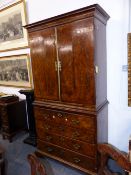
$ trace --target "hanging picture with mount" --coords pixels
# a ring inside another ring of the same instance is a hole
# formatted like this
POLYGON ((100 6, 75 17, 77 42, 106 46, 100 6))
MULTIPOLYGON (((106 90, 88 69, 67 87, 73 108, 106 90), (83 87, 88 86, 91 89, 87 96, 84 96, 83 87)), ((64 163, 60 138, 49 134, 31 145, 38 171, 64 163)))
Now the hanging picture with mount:
POLYGON ((18 49, 23 48, 28 46, 27 32, 25 28, 22 26, 26 25, 26 18, 25 9, 25 5, 24 1, 18 1, 18 2, 7 7, 1 10, 0 11, 0 51, 4 51, 18 49))

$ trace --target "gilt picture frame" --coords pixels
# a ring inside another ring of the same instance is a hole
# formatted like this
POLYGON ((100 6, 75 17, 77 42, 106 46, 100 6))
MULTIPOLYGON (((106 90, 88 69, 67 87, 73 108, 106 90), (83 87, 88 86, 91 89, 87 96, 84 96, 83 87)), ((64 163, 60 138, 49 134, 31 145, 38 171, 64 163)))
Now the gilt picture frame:
POLYGON ((23 54, 21 55, 16 55, 10 56, 0 57, 0 85, 3 86, 23 87, 26 88, 32 88, 32 79, 31 68, 30 59, 28 54, 23 54))
POLYGON ((9 6, 18 2, 23 1, 21 0, 0 0, 0 9, 3 9, 9 6))
POLYGON ((25 1, 23 0, 21 0, 5 8, 0 10, 0 52, 8 51, 11 50, 24 48, 28 47, 28 38, 27 31, 23 26, 27 24, 26 14, 25 5, 25 1))

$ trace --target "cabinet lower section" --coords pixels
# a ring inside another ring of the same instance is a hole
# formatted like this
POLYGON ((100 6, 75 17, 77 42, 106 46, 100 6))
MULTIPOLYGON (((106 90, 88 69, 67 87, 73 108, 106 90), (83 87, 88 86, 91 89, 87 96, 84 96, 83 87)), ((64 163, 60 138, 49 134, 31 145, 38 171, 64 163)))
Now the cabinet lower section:
POLYGON ((95 158, 84 156, 73 151, 67 149, 63 149, 63 148, 50 143, 45 142, 40 140, 39 139, 37 144, 38 150, 38 152, 42 154, 55 159, 72 166, 73 167, 88 173, 91 174, 96 174, 97 170, 97 163, 96 158, 95 158))
POLYGON ((80 170, 88 173, 89 174, 93 174, 97 173, 97 118, 97 114, 93 114, 77 113, 71 112, 67 109, 63 110, 57 109, 47 108, 43 106, 35 105, 37 106, 34 106, 35 117, 37 136, 37 142, 38 152, 41 152, 42 155, 45 155, 65 163, 80 170))

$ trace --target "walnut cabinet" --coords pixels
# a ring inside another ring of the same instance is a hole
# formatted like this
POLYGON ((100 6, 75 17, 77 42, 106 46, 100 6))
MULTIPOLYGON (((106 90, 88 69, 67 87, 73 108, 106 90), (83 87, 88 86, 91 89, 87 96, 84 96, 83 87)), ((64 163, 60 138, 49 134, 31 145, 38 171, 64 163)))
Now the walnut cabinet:
POLYGON ((37 136, 37 152, 43 155, 53 158, 87 173, 92 174, 96 174, 98 169, 97 154, 97 143, 107 141, 108 134, 107 115, 108 104, 107 97, 107 86, 106 69, 107 65, 106 60, 106 24, 109 17, 107 13, 97 4, 73 11, 25 26, 28 30, 31 53, 31 58, 34 86, 34 97, 35 95, 34 108, 37 136))

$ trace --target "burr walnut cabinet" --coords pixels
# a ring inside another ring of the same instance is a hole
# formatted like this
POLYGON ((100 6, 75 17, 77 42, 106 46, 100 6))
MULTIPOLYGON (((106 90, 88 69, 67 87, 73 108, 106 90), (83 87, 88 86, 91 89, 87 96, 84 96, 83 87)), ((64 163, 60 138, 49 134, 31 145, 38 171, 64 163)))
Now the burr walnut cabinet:
POLYGON ((107 115, 108 103, 107 99, 106 66, 107 66, 106 59, 106 23, 109 18, 108 14, 97 4, 89 6, 64 14, 31 24, 25 26, 28 30, 31 53, 31 58, 34 86, 34 94, 35 98, 34 103, 34 110, 37 134, 37 153, 50 157, 90 174, 96 174, 98 169, 98 165, 97 161, 98 157, 97 152, 97 143, 107 141, 108 134, 107 115))

